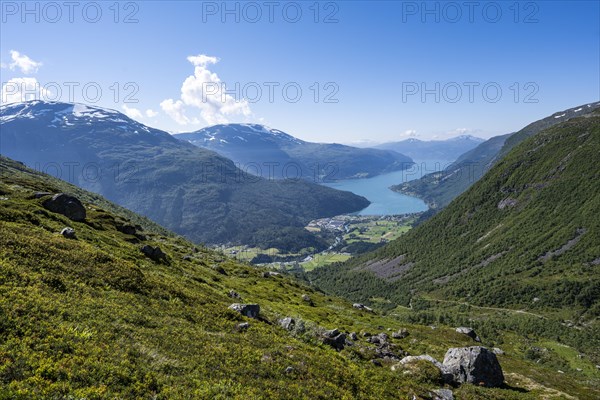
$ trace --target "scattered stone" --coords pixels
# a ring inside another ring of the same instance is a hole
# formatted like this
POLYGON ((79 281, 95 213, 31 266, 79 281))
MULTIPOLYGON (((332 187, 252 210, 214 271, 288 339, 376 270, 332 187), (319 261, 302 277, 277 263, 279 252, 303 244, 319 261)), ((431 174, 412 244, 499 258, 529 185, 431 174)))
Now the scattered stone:
POLYGON ((371 362, 376 366, 381 367, 382 365, 381 361, 377 359, 372 359, 371 362))
POLYGON ((324 336, 332 338, 333 337, 337 336, 339 333, 339 331, 336 327, 335 329, 329 330, 324 332, 324 336))
POLYGON ((116 226, 116 229, 120 232, 124 234, 130 235, 134 235, 137 233, 136 228, 135 226, 128 224, 121 224, 116 226))
POLYGON ((368 337, 372 336, 371 333, 367 332, 363 332, 362 335, 364 337, 368 337))
POLYGON ((493 348, 492 351, 494 354, 499 355, 504 355, 505 353, 504 351, 499 348, 493 348))
POLYGON ((564 374, 564 371, 560 370, 556 371, 561 374, 564 374))
POLYGON ((409 333, 407 329, 406 328, 402 328, 397 331, 398 332, 393 332, 392 335, 393 338, 397 339, 401 339, 405 338, 409 336, 409 333))
POLYGON ((388 343, 382 343, 376 348, 375 352, 377 357, 389 361, 400 361, 402 357, 406 355, 406 353, 400 349, 398 352, 396 348, 398 346, 388 343))
POLYGON ((266 271, 261 275, 265 278, 272 277, 272 276, 276 276, 280 275, 280 273, 271 271, 266 271))
MULTIPOLYGON (((373 309, 364 305, 365 304, 358 303, 354 303, 353 306, 356 309, 367 311, 372 313, 373 309)), ((382 327, 381 329, 383 329, 382 327)))
POLYGON ((390 368, 394 371, 403 368, 405 365, 417 362, 418 361, 424 361, 429 362, 435 366, 441 373, 442 377, 446 383, 452 383, 453 379, 452 375, 447 371, 443 364, 436 359, 430 356, 425 354, 426 355, 414 356, 407 356, 401 359, 398 364, 394 365, 390 368))
POLYGON ((518 200, 511 198, 506 198, 498 203, 497 208, 500 210, 502 210, 506 208, 511 208, 515 207, 518 203, 518 200))
POLYGON ((42 197, 48 196, 53 194, 49 192, 35 192, 33 196, 33 198, 38 199, 42 197))
POLYGON ((166 260, 167 256, 166 255, 160 248, 161 247, 154 247, 149 245, 145 245, 141 247, 141 252, 149 258, 156 262, 158 262, 162 260, 166 260))
POLYGON ((290 317, 285 317, 287 318, 284 318, 279 321, 280 326, 281 326, 286 330, 290 331, 294 329, 295 325, 295 321, 294 319, 290 317))
POLYGON ((285 369, 285 373, 287 374, 291 374, 290 373, 294 372, 294 368, 290 366, 289 366, 285 369))
POLYGON ((389 336, 385 333, 381 333, 377 335, 378 339, 379 339, 379 343, 383 344, 388 342, 389 336))
POLYGON ((75 229, 68 227, 66 227, 62 229, 60 233, 63 237, 70 239, 76 239, 75 229))
POLYGON ((218 273, 222 275, 227 275, 225 270, 222 266, 218 265, 213 265, 211 268, 218 273))
POLYGON ((185 255, 181 258, 185 261, 189 261, 193 260, 193 256, 191 255, 185 255))
POLYGON ((376 344, 380 344, 380 338, 377 336, 372 336, 367 339, 367 340, 369 343, 376 344))
MULTIPOLYGON (((421 361, 422 360, 430 362, 438 368, 438 369, 443 370, 444 368, 443 364, 441 363, 437 360, 429 355, 425 354, 426 355, 412 356, 407 356, 401 359, 399 363, 399 365, 403 365, 413 363, 417 361, 421 361)), ((393 370, 397 369, 397 366, 393 366, 392 369, 393 370)))
POLYGON ((64 193, 60 193, 55 195, 51 198, 44 201, 42 204, 49 211, 61 214, 74 221, 83 221, 86 217, 86 211, 84 205, 75 197, 64 193))
POLYGON ((247 330, 249 328, 250 324, 248 322, 244 322, 237 325, 238 329, 238 330, 243 331, 247 330))
POLYGON ((478 342, 482 341, 481 340, 473 329, 469 327, 458 327, 457 329, 456 327, 456 332, 469 336, 469 337, 478 342))
POLYGON ((232 289, 230 291, 229 289, 228 295, 230 298, 241 299, 241 296, 237 292, 232 289))
POLYGON ((302 300, 306 302, 311 303, 312 301, 312 300, 309 295, 305 294, 302 295, 302 300))
POLYGON ((235 304, 231 304, 228 308, 232 310, 236 311, 245 316, 251 318, 256 318, 259 316, 260 310, 260 306, 256 304, 247 304, 233 303, 235 304))
POLYGON ((489 387, 497 387, 502 386, 504 379, 502 369, 497 359, 495 354, 484 347, 478 346, 458 348, 451 348, 447 351, 443 363, 445 370, 452 375, 454 382, 459 383, 469 383, 489 387))
POLYGON ((584 370, 580 368, 576 368, 576 369, 578 372, 582 372, 584 370))
POLYGON ((453 392, 449 389, 435 389, 437 390, 433 390, 433 400, 454 400, 453 392))
POLYGON ((346 344, 346 334, 340 333, 338 329, 335 329, 324 332, 322 339, 323 343, 332 347, 337 350, 342 350, 346 344))
POLYGON ((349 335, 349 338, 354 341, 358 340, 358 337, 356 333, 355 332, 351 332, 349 335))

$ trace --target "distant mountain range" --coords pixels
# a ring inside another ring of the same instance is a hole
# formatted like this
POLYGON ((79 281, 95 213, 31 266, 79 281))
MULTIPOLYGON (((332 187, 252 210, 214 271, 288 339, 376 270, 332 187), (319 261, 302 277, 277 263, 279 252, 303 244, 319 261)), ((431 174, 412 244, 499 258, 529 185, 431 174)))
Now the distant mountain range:
POLYGON ((380 149, 392 150, 406 155, 417 161, 426 161, 435 160, 443 163, 455 161, 459 156, 481 144, 486 140, 469 135, 463 135, 445 140, 439 140, 425 141, 414 138, 411 138, 396 142, 392 142, 384 143, 374 147, 380 149))
POLYGON ((255 124, 223 124, 205 128, 195 132, 173 135, 177 138, 203 148, 212 150, 234 161, 242 170, 265 177, 286 178, 300 178, 310 181, 322 182, 342 179, 371 177, 380 174, 409 168, 413 163, 411 158, 390 150, 359 148, 338 144, 326 144, 306 142, 279 130, 255 124))
POLYGON ((196 242, 213 243, 242 243, 256 246, 295 250, 306 247, 322 247, 327 245, 302 228, 312 219, 357 211, 370 204, 365 198, 301 180, 287 180, 273 181, 247 174, 235 166, 233 162, 215 153, 175 138, 166 132, 145 126, 116 111, 77 104, 33 101, 24 103, 14 103, 0 107, 1 147, 2 154, 104 196, 120 205, 139 213, 196 242))
POLYGON ((599 107, 600 103, 591 103, 558 112, 528 125, 518 132, 494 137, 480 144, 476 147, 462 155, 443 171, 430 173, 419 179, 399 184, 391 188, 401 193, 422 198, 433 210, 442 208, 449 204, 452 200, 465 191, 485 174, 488 170, 514 147, 522 141, 546 128, 553 126, 578 116, 589 114, 599 107))

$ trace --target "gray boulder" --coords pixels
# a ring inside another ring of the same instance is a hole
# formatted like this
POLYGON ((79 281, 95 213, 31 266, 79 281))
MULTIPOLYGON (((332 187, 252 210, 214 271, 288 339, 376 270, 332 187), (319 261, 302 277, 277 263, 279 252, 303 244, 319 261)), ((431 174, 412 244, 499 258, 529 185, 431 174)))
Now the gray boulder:
POLYGON ((295 321, 294 319, 290 317, 288 317, 281 319, 279 322, 280 326, 289 331, 293 330, 295 326, 295 321))
POLYGON ((454 400, 453 392, 449 389, 435 389, 437 390, 433 390, 432 395, 433 400, 454 400))
POLYGON ((395 370, 407 364, 410 364, 419 361, 426 361, 431 363, 440 370, 442 377, 445 382, 449 384, 453 382, 453 375, 449 373, 446 367, 436 359, 426 354, 425 355, 413 356, 407 356, 401 359, 397 365, 392 366, 392 370, 395 370))
POLYGON ((327 335, 327 334, 323 335, 322 340, 323 343, 337 350, 341 350, 345 347, 346 343, 346 335, 343 333, 338 333, 338 334, 334 336, 327 335))
POLYGON ((159 248, 161 247, 154 247, 149 245, 145 245, 140 248, 142 253, 152 260, 157 262, 162 260, 166 260, 166 254, 159 248))
POLYGON ((237 325, 238 330, 243 331, 247 330, 250 326, 251 325, 247 322, 244 322, 237 325))
POLYGON ((468 383, 490 387, 498 387, 503 385, 504 380, 504 376, 500 365, 495 354, 491 351, 484 347, 478 346, 458 348, 450 348, 447 352, 443 362, 443 366, 448 373, 452 375, 454 383, 468 383))
POLYGON ((66 227, 62 229, 60 233, 63 237, 70 239, 75 239, 76 237, 75 231, 74 229, 69 227, 66 227))
POLYGON ((353 306, 356 309, 363 310, 368 312, 372 312, 373 311, 372 308, 368 307, 363 304, 359 303, 354 303, 353 306))
POLYGON ((398 332, 393 332, 392 335, 393 338, 397 339, 401 339, 405 338, 409 336, 409 333, 407 329, 406 328, 402 328, 397 331, 398 332))
POLYGON ((259 316, 260 310, 260 306, 256 304, 247 304, 233 303, 235 304, 231 304, 228 308, 232 310, 236 311, 245 316, 251 318, 256 318, 259 316))
POLYGON ((456 332, 459 333, 466 335, 470 337, 474 340, 478 342, 482 341, 481 340, 473 329, 469 327, 458 327, 457 329, 456 327, 456 332))
POLYGON ((323 335, 326 337, 332 338, 339 335, 339 330, 336 328, 331 330, 325 331, 323 335))
POLYGON ((76 197, 63 193, 59 193, 46 200, 42 203, 43 207, 49 210, 49 211, 61 214, 74 221, 83 221, 86 217, 86 211, 84 206, 76 197))

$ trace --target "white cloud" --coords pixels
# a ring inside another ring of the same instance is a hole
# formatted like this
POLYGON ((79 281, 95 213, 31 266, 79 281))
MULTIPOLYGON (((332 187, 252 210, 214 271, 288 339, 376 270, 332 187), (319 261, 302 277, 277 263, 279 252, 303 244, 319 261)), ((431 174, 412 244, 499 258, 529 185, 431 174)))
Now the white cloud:
POLYGON ((4 104, 5 103, 22 102, 30 100, 53 100, 53 93, 46 89, 38 82, 36 78, 30 77, 23 77, 21 78, 12 78, 3 85, 0 96, 1 100, 0 102, 4 104))
POLYGON ((215 64, 219 62, 220 60, 216 57, 207 56, 202 54, 201 55, 195 56, 191 56, 187 57, 187 60, 193 64, 195 66, 201 66, 205 67, 209 64, 215 64))
POLYGON ((28 74, 32 73, 36 73, 41 65, 42 67, 42 62, 37 62, 33 60, 26 55, 22 54, 15 50, 11 50, 10 52, 13 62, 8 66, 12 70, 19 69, 23 73, 28 74))
POLYGON ((402 137, 406 137, 413 138, 418 136, 418 134, 416 130, 414 130, 410 129, 412 130, 407 130, 402 133, 401 135, 402 137))
POLYGON ((190 123, 190 119, 185 115, 183 109, 184 105, 181 100, 173 101, 173 99, 167 99, 160 103, 161 109, 176 122, 181 125, 186 125, 190 123))
POLYGON ((197 118, 189 119, 185 114, 193 109, 199 110, 201 118, 208 124, 228 123, 230 116, 237 116, 250 117, 252 113, 247 100, 234 98, 231 94, 226 93, 226 87, 217 74, 208 69, 209 65, 218 63, 218 58, 201 54, 196 56, 190 56, 186 58, 194 67, 194 74, 187 77, 182 84, 180 100, 166 99, 160 105, 165 112, 180 125, 199 122, 197 118))
POLYGON ((130 118, 134 119, 139 120, 143 118, 143 114, 140 110, 133 107, 128 107, 125 103, 124 105, 123 103, 122 108, 125 114, 130 118))
POLYGON ((464 135, 470 132, 472 132, 472 130, 467 128, 458 128, 450 132, 449 133, 449 134, 460 135, 464 135))
POLYGON ((150 118, 156 117, 158 114, 159 113, 151 109, 147 109, 145 112, 146 116, 150 118))

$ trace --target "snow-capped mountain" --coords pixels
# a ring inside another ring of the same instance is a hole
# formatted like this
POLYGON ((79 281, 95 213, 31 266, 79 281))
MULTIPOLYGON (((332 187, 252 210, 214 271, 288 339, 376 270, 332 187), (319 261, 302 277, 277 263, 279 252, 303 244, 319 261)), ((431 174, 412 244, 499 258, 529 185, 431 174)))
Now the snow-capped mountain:
POLYGON ((77 103, 50 102, 35 100, 21 103, 12 103, 0 106, 0 123, 5 123, 13 121, 27 121, 53 128, 72 130, 93 126, 93 130, 116 129, 129 134, 144 134, 163 135, 163 131, 146 126, 130 118, 118 111, 106 108, 86 105, 77 103))
POLYGON ((209 149, 231 159, 250 172, 269 170, 270 174, 276 178, 288 177, 293 172, 294 176, 311 180, 315 178, 329 180, 374 176, 383 173, 407 168, 413 163, 410 158, 393 151, 359 148, 337 144, 327 144, 306 142, 282 131, 257 124, 222 124, 205 128, 195 132, 174 135, 179 139, 189 142, 197 146, 209 149))

